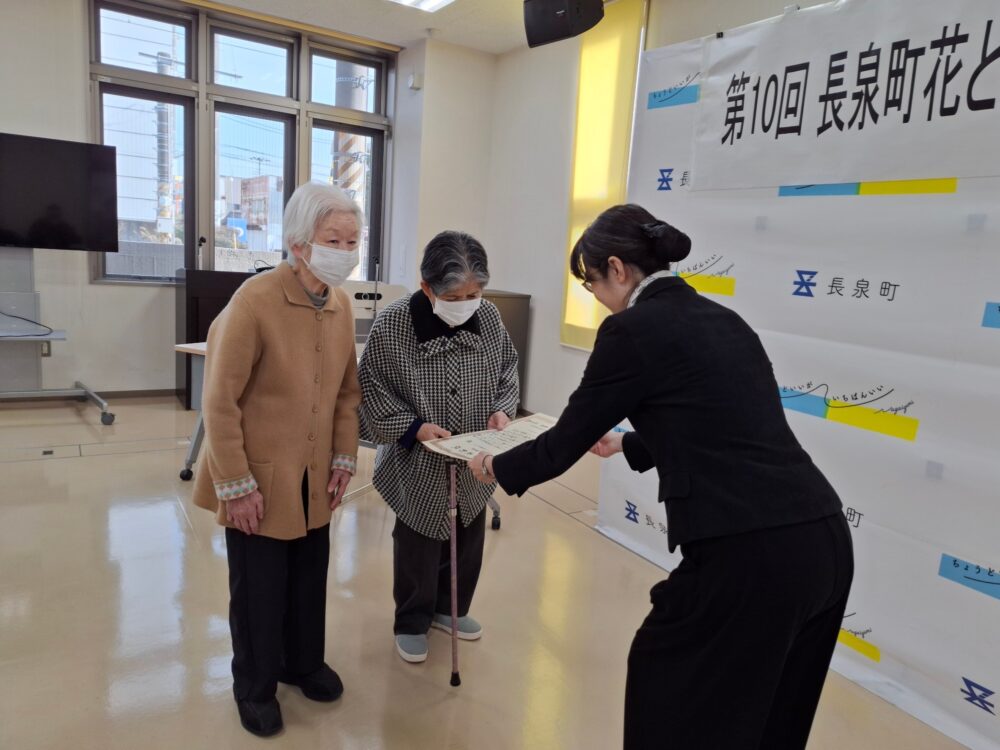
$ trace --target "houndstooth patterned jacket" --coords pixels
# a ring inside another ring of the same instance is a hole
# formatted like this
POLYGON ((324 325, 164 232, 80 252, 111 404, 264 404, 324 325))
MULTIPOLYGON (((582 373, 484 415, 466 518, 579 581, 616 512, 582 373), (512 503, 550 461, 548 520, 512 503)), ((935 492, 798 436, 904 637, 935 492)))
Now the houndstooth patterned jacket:
MULTIPOLYGON (((449 538, 447 459, 414 443, 416 432, 423 423, 434 423, 456 434, 484 430, 491 415, 501 410, 513 419, 519 402, 517 355, 495 305, 484 300, 478 312, 466 324, 452 329, 434 315, 429 299, 421 291, 397 301, 381 312, 373 325, 360 361, 358 373, 363 395, 360 413, 362 438, 378 444, 373 484, 404 524, 427 537, 442 540, 449 538)), ((483 510, 495 487, 477 482, 464 463, 458 463, 458 512, 463 526, 468 526, 483 510)))

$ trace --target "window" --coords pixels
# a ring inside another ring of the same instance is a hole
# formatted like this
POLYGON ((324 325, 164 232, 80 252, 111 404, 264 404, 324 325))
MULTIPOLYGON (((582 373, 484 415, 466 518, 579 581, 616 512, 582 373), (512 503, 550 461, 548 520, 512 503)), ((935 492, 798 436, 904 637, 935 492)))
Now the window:
POLYGON ((183 78, 187 77, 188 63, 188 24, 157 19, 152 16, 136 15, 107 7, 99 9, 99 34, 100 61, 106 64, 164 75, 183 78))
POLYGON ((246 272, 261 264, 276 265, 282 258, 282 216, 284 204, 291 195, 288 173, 292 125, 289 119, 279 115, 269 116, 250 114, 248 110, 216 107, 215 138, 214 270, 246 272))
POLYGON ((214 83, 277 96, 289 96, 291 77, 289 73, 291 50, 289 46, 260 41, 248 36, 238 36, 215 31, 213 35, 213 79, 214 83))
POLYGON ((118 218, 119 252, 105 254, 105 275, 113 279, 174 279, 185 266, 185 246, 191 244, 188 235, 187 166, 189 151, 191 102, 114 87, 103 87, 101 92, 102 142, 116 147, 118 178, 118 218))
POLYGON ((381 174, 381 141, 376 134, 367 133, 362 129, 352 129, 327 123, 318 123, 312 128, 311 151, 311 180, 335 185, 341 188, 361 206, 365 216, 365 222, 361 230, 359 266, 352 275, 353 279, 375 278, 375 266, 378 258, 377 233, 371 233, 370 226, 378 226, 381 217, 380 204, 374 198, 382 193, 376 177, 381 174))
POLYGON ((378 68, 370 65, 315 53, 312 57, 312 87, 311 98, 313 102, 366 112, 376 112, 379 92, 378 87, 379 77, 378 68))
POLYGON ((136 283, 179 283, 185 269, 247 272, 264 264, 273 265, 283 258, 282 219, 284 205, 297 185, 313 179, 337 185, 358 201, 365 214, 360 264, 354 278, 373 279, 381 265, 386 138, 389 129, 384 90, 394 61, 393 52, 376 44, 368 51, 338 48, 331 38, 307 35, 284 27, 203 10, 178 10, 181 6, 131 0, 93 0, 91 72, 101 142, 117 147, 120 252, 94 255, 94 280, 136 283))

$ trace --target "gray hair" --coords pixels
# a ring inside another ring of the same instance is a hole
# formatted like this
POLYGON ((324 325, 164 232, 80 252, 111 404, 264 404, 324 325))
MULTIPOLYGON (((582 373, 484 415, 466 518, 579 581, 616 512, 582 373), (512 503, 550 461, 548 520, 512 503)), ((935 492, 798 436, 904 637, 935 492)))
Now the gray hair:
POLYGON ((294 267, 296 259, 292 251, 293 246, 306 244, 312 240, 318 226, 330 213, 350 213, 354 215, 360 231, 364 223, 364 215, 357 203, 349 198, 343 190, 335 186, 319 182, 310 182, 297 187, 285 207, 283 218, 283 246, 286 259, 290 266, 294 267))
POLYGON ((487 255, 481 243, 469 234, 457 231, 444 231, 435 236, 426 246, 420 268, 422 278, 431 288, 435 295, 445 294, 454 288, 473 280, 482 286, 488 284, 490 278, 487 255))

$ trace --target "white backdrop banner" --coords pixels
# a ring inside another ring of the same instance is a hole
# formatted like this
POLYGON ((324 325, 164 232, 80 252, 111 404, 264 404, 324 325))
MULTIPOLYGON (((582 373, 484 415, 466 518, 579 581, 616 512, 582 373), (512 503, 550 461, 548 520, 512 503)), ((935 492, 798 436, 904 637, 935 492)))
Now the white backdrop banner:
POLYGON ((996 3, 983 0, 916 0, 872 1, 855 0, 818 6, 741 28, 706 41, 700 80, 703 94, 695 139, 696 190, 780 186, 792 189, 848 190, 863 182, 1000 175, 1000 154, 995 135, 1000 127, 1000 18, 996 3))
MULTIPOLYGON (((850 0, 783 16, 708 39, 646 52, 641 63, 629 179, 629 198, 692 236, 693 253, 677 272, 702 293, 736 310, 758 331, 772 360, 786 414, 799 439, 841 494, 854 535, 857 571, 834 668, 975 750, 1000 750, 1000 463, 997 441, 1000 406, 1000 176, 1000 117, 990 98, 1000 99, 1000 3, 968 0, 850 0), (801 61, 810 61, 802 136, 775 135, 781 109, 768 133, 751 127, 753 85, 801 61), (893 44, 902 39, 924 52, 909 58, 916 72, 911 118, 887 105, 893 44), (819 135, 830 56, 848 49, 839 129, 836 124, 819 135), (859 54, 881 48, 875 123, 870 110, 855 117, 859 54), (749 76, 743 137, 721 142, 732 78, 749 76), (933 43, 944 36, 969 33, 954 50, 933 43), (941 112, 959 99, 955 114, 941 112)), ((667 553, 664 509, 657 503, 655 472, 635 476, 618 456, 603 465, 598 529, 668 570, 680 559, 667 553)))
MULTIPOLYGON (((651 562, 667 570, 672 570, 682 560, 679 552, 672 553, 668 552, 666 520, 663 507, 658 501, 658 476, 654 469, 641 474, 631 471, 624 457, 619 454, 605 461, 601 473, 597 528, 608 537, 633 550, 651 562)), ((626 421, 619 429, 624 430, 632 429, 626 421)))

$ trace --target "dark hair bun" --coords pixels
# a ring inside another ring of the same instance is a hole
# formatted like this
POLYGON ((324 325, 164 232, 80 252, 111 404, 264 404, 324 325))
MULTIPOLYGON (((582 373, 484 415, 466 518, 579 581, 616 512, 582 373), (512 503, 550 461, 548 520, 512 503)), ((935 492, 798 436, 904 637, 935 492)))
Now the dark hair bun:
POLYGON ((675 263, 681 261, 689 255, 691 248, 691 240, 687 235, 669 224, 659 220, 640 225, 642 230, 646 237, 651 240, 651 245, 654 255, 661 261, 665 263, 675 263))
POLYGON ((583 282, 595 275, 606 278, 610 257, 616 257, 624 263, 636 267, 646 276, 665 270, 687 257, 691 248, 691 240, 685 234, 666 222, 657 219, 646 209, 636 204, 623 204, 606 209, 587 228, 575 245, 570 257, 570 271, 583 282))

